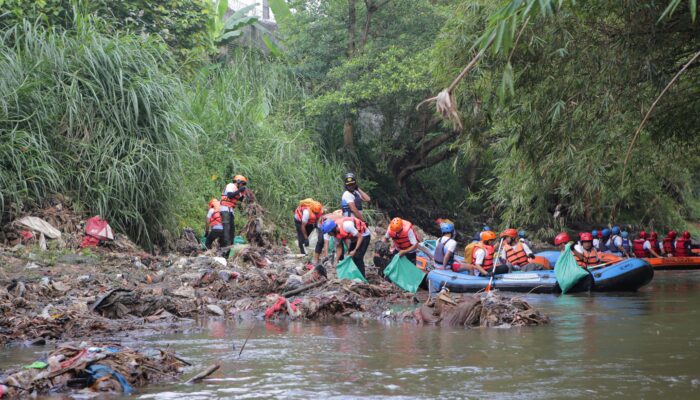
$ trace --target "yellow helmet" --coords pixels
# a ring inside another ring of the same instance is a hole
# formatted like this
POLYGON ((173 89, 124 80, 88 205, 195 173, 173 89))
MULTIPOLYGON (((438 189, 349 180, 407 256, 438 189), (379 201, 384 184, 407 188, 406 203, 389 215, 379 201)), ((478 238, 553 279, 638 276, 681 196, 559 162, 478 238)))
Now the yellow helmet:
POLYGON ((232 180, 237 183, 239 182, 243 182, 247 183, 247 179, 245 176, 241 175, 235 175, 232 180))

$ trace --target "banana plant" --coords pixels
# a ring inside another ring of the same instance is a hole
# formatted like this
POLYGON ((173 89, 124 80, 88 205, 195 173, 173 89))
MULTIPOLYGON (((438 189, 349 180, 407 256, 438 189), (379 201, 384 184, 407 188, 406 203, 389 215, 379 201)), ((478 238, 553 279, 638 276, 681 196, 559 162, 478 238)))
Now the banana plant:
MULTIPOLYGON (((209 33, 213 46, 224 46, 243 36, 245 27, 253 27, 261 33, 262 40, 265 45, 273 55, 280 56, 282 52, 277 43, 281 42, 281 38, 268 30, 264 25, 260 23, 259 17, 246 15, 259 4, 254 3, 238 10, 229 17, 225 17, 228 8, 228 4, 227 0, 218 0, 215 4, 213 14, 209 21, 209 33)), ((270 0, 270 6, 276 18, 278 25, 292 15, 289 8, 284 0, 270 0)))

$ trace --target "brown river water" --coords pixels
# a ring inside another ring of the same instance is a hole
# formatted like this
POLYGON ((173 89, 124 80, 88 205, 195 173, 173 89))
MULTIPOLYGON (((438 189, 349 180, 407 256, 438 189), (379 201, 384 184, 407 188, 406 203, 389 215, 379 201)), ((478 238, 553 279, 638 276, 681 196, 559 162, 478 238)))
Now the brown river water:
MULTIPOLYGON (((527 295, 526 299, 552 318, 550 326, 513 329, 463 329, 371 321, 328 324, 301 322, 282 323, 205 321, 196 333, 151 336, 124 343, 135 345, 172 346, 181 357, 201 366, 220 363, 223 367, 204 383, 190 386, 178 383, 153 386, 139 391, 131 398, 146 399, 309 398, 490 398, 509 399, 614 398, 618 399, 659 398, 673 399, 700 398, 700 271, 658 272, 650 285, 633 294, 527 295), (250 332, 250 338, 239 360, 237 355, 245 338, 250 332)), ((14 348, 0 351, 0 368, 34 361, 46 350, 41 348, 14 348)))

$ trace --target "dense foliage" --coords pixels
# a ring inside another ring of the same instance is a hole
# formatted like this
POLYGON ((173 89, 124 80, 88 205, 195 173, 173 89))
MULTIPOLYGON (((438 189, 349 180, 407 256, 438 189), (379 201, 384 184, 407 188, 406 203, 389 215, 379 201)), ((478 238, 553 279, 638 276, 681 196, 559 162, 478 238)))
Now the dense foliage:
POLYGON ((178 149, 187 149, 196 129, 181 118, 171 106, 182 100, 183 94, 179 80, 161 69, 164 62, 163 55, 149 39, 129 35, 105 37, 92 31, 78 31, 73 34, 57 33, 25 23, 1 32, 4 44, 0 49, 0 151, 0 210, 3 214, 22 209, 24 203, 40 202, 55 192, 68 195, 81 205, 108 218, 118 229, 145 243, 158 238, 161 230, 173 221, 171 212, 177 200, 173 195, 183 153, 178 149))

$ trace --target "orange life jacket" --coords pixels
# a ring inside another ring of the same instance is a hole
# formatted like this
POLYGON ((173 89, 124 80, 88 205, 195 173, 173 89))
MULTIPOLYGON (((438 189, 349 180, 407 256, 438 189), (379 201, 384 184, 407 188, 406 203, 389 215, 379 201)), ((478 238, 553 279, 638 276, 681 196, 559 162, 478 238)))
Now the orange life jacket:
POLYGON ((504 243, 503 247, 506 253, 506 258, 512 265, 521 266, 528 264, 528 257, 523 247, 522 243, 519 243, 514 246, 509 245, 504 243))
MULTIPOLYGON (((486 253, 481 267, 486 270, 492 268, 494 265, 494 257, 495 247, 491 246, 480 242, 475 244, 474 246, 485 250, 486 253)), ((472 254, 472 259, 471 263, 476 265, 476 249, 472 254)))
POLYGON ((345 230, 343 226, 346 221, 352 221, 359 234, 362 235, 366 232, 367 228, 366 224, 362 221, 354 217, 342 217, 335 221, 339 232, 334 237, 339 240, 344 240, 353 236, 345 230))
POLYGON ((597 265, 600 263, 600 258, 599 260, 597 249, 593 248, 589 251, 583 249, 583 258, 577 253, 573 253, 576 259, 579 266, 586 268, 590 266, 597 265))
POLYGON ((209 226, 212 227, 218 225, 222 225, 222 219, 220 213, 220 206, 215 204, 214 208, 214 212, 210 218, 209 221, 209 226))
POLYGON ((396 247, 400 250, 408 249, 412 245, 409 239, 409 232, 413 231, 417 241, 420 242, 418 235, 413 227, 413 224, 405 220, 403 220, 402 230, 396 233, 389 231, 389 235, 393 242, 396 247))
POLYGON ((322 213, 318 213, 318 214, 312 212, 309 206, 298 206, 295 211, 295 219, 301 222, 303 217, 303 212, 305 209, 309 211, 309 218, 307 224, 315 224, 317 221, 322 215, 322 213))
MULTIPOLYGON (((224 187, 224 192, 222 192, 221 200, 219 205, 224 206, 233 209, 237 206, 238 202, 239 201, 243 198, 243 194, 239 193, 231 199, 227 196, 225 192, 225 188, 224 187)), ((234 187, 237 192, 238 188, 234 183, 234 187)))

